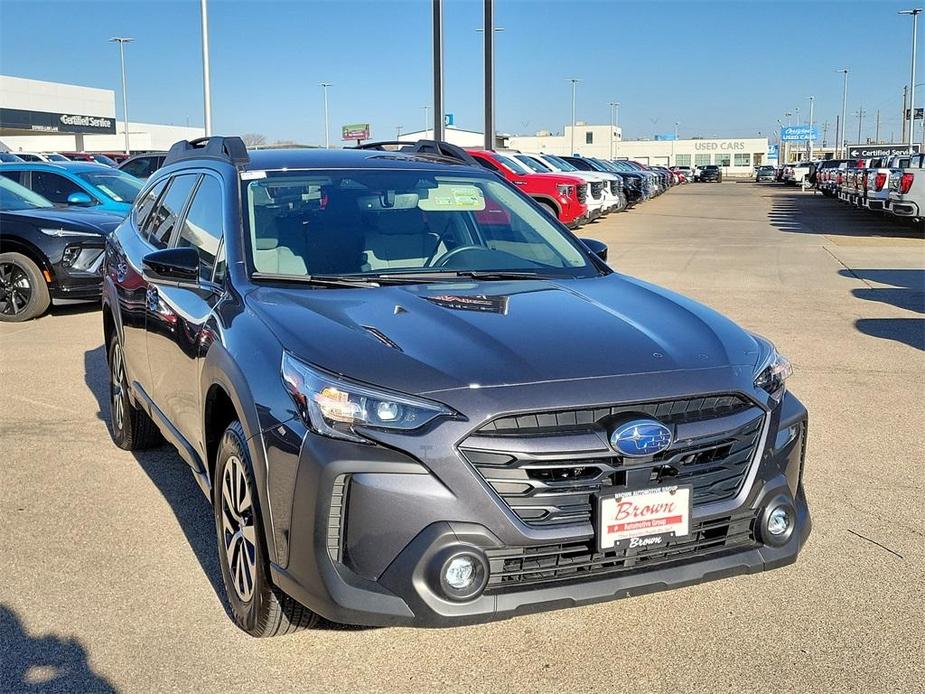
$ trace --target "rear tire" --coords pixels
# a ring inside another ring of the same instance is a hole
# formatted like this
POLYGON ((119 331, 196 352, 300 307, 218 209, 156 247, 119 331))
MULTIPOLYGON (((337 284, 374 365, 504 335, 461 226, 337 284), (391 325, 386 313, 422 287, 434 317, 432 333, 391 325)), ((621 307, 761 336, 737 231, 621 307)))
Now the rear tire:
POLYGON ((243 429, 239 421, 234 421, 226 429, 219 447, 213 480, 213 502, 219 557, 227 599, 235 624, 249 635, 260 638, 288 634, 317 625, 319 616, 272 585, 257 487, 243 429))
POLYGON ((118 335, 114 333, 111 338, 108 353, 110 396, 110 430, 113 441, 121 449, 130 451, 141 450, 157 446, 164 442, 156 425, 145 412, 133 404, 129 395, 128 385, 124 365, 124 357, 118 335))
POLYGON ((28 257, 19 253, 10 252, 0 254, 0 322, 22 322, 38 317, 46 311, 50 303, 50 297, 48 287, 39 267, 28 257))

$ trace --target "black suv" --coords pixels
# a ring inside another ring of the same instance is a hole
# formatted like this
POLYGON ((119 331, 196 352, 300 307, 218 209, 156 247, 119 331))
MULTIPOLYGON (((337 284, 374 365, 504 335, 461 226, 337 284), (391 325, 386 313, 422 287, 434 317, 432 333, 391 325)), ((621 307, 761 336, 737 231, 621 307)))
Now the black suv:
POLYGON ((50 201, 4 176, 0 176, 0 322, 19 322, 41 316, 51 303, 99 301, 105 237, 121 223, 121 217, 105 212, 56 208, 50 201))
POLYGON ((236 624, 255 637, 285 633, 323 618, 353 624, 442 626, 475 622, 637 594, 792 563, 810 531, 810 519, 802 486, 807 414, 784 386, 791 367, 770 343, 689 299, 608 269, 603 243, 580 241, 524 194, 445 144, 422 142, 400 150, 245 150, 240 138, 216 138, 175 144, 107 245, 102 321, 112 378, 112 437, 122 449, 143 448, 165 438, 177 448, 213 505, 218 549, 228 599, 236 624))
POLYGON ((698 180, 701 182, 722 182, 722 169, 717 165, 705 165, 700 171, 698 180))

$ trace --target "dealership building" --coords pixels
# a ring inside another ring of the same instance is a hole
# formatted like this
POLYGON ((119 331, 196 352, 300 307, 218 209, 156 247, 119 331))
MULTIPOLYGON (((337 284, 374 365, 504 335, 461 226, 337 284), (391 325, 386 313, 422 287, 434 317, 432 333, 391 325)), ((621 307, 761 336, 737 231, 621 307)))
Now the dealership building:
MULTIPOLYGON (((114 90, 34 80, 0 75, 0 148, 11 152, 78 151, 123 151, 125 146, 124 121, 116 118, 114 90)), ((192 139, 204 136, 204 128, 129 122, 129 146, 132 151, 165 150, 180 139, 192 139)))

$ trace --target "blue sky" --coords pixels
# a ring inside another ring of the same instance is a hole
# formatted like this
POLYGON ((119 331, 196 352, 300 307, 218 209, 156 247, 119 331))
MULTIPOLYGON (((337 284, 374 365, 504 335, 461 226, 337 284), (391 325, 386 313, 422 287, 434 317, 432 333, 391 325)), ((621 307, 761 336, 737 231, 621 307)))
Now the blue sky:
MULTIPOLYGON (((856 138, 858 106, 866 111, 862 136, 873 136, 876 110, 881 109, 881 138, 898 131, 903 84, 908 81, 911 19, 895 12, 916 3, 887 1, 661 2, 496 0, 497 48, 497 129, 517 134, 559 128, 570 119, 570 76, 583 79, 578 88, 578 119, 607 123, 611 99, 622 102, 620 120, 627 138, 671 131, 677 119, 681 136, 748 136, 777 129, 776 120, 798 107, 803 121, 808 117, 808 95, 816 95, 816 121, 830 121, 830 141, 841 105, 841 77, 834 69, 849 66, 848 140, 856 138)), ((259 132, 270 138, 316 143, 324 138, 320 80, 329 81, 332 137, 339 137, 340 124, 370 121, 374 137, 392 139, 398 124, 406 131, 423 127, 423 106, 431 101, 430 2, 426 0, 335 1, 209 0, 214 130, 223 133, 259 132)), ((198 0, 156 0, 88 1, 0 0, 0 72, 7 75, 119 89, 118 50, 107 38, 125 34, 137 40, 127 47, 129 113, 133 120, 179 124, 203 122, 198 0)), ((481 0, 445 0, 445 104, 461 128, 482 128, 481 0)))

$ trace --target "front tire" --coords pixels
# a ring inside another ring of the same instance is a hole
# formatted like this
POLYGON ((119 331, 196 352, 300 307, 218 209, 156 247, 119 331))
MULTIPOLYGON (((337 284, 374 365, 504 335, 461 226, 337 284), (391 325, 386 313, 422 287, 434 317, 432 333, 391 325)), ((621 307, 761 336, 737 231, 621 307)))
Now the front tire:
POLYGON ((111 336, 108 353, 110 400, 110 430, 113 441, 121 449, 131 451, 149 448, 162 444, 163 440, 157 427, 147 414, 133 404, 130 397, 124 363, 124 355, 117 333, 111 336))
POLYGON ((253 637, 268 637, 287 634, 313 626, 320 620, 316 614, 273 586, 270 580, 269 563, 256 483, 243 429, 239 421, 234 421, 227 427, 220 443, 213 480, 213 501, 219 556, 226 596, 235 624, 253 637))
POLYGON ((0 254, 0 322, 23 322, 42 315, 47 309, 50 303, 50 297, 48 287, 38 266, 28 257, 19 253, 10 252, 0 254))

